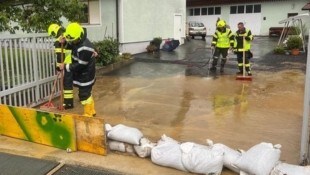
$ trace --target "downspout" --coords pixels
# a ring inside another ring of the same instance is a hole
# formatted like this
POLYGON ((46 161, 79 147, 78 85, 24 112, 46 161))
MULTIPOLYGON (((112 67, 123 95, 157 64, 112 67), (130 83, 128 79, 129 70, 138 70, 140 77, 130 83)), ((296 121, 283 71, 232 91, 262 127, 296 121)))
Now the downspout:
POLYGON ((123 9, 124 1, 122 0, 117 0, 117 34, 119 45, 119 49, 121 53, 123 51, 123 47, 122 45, 124 41, 124 37, 123 24, 123 9))
POLYGON ((119 0, 116 0, 116 37, 118 44, 119 42, 119 0))

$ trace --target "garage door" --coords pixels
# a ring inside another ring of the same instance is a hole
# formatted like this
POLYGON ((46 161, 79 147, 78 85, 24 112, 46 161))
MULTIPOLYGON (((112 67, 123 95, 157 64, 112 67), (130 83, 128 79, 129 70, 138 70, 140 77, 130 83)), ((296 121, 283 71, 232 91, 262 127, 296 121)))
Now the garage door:
POLYGON ((251 14, 230 14, 229 23, 231 27, 231 29, 235 32, 237 29, 237 25, 239 22, 243 22, 245 25, 245 27, 251 30, 253 35, 260 35, 261 25, 261 13, 253 13, 251 14))

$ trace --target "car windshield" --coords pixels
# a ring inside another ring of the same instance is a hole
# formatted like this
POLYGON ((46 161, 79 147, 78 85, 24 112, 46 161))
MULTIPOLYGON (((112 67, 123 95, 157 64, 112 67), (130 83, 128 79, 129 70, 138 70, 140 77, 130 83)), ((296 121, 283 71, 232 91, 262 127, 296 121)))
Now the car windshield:
POLYGON ((204 27, 203 23, 191 23, 190 26, 193 27, 204 27))

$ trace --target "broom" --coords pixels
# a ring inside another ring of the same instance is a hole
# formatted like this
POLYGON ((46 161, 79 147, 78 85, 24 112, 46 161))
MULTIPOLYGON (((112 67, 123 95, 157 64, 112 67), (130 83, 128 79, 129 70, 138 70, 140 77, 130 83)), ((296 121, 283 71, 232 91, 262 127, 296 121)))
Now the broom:
POLYGON ((41 106, 40 105, 40 109, 54 109, 55 107, 55 106, 52 101, 54 94, 54 93, 56 89, 56 85, 58 80, 58 75, 59 77, 60 72, 58 72, 55 80, 54 81, 51 93, 49 99, 49 101, 45 104, 41 106))
MULTIPOLYGON (((63 68, 60 73, 61 76, 60 81, 60 105, 58 106, 58 110, 60 110, 60 111, 64 110, 63 103, 64 101, 63 88, 64 72, 64 68, 63 68)), ((64 61, 63 55, 64 57, 63 53, 64 55, 64 48, 63 44, 64 45, 62 41, 61 43, 61 61, 62 65, 64 61)))
POLYGON ((245 36, 243 36, 243 73, 242 75, 238 75, 236 76, 236 80, 253 81, 252 80, 252 76, 246 76, 245 73, 246 69, 245 71, 245 36))

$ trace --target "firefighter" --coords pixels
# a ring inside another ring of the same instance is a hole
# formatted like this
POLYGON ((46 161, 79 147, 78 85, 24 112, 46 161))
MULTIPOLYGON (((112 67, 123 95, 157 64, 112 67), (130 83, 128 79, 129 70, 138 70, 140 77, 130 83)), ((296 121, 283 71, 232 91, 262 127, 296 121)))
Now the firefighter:
POLYGON ((84 107, 84 115, 88 117, 92 117, 96 115, 93 97, 91 91, 92 93, 92 88, 95 82, 95 57, 96 53, 93 45, 86 36, 86 34, 81 26, 77 23, 70 23, 67 27, 64 35, 66 40, 72 48, 72 63, 66 64, 61 64, 61 69, 63 69, 67 72, 73 72, 73 84, 79 88, 79 93, 78 95, 81 103, 84 107))
MULTIPOLYGON (((63 39, 63 34, 66 30, 64 28, 57 24, 51 24, 48 28, 48 35, 55 38, 56 41, 54 43, 55 51, 57 58, 56 69, 59 73, 60 69, 59 67, 62 62, 61 58, 62 48, 61 40, 63 39)), ((64 89, 63 91, 63 95, 64 99, 63 104, 64 109, 70 109, 74 107, 73 98, 73 79, 72 81, 73 76, 72 72, 64 72, 63 85, 64 89)), ((71 55, 71 50, 69 49, 65 49, 65 47, 66 43, 63 43, 64 48, 63 49, 63 56, 64 60, 62 61, 66 64, 70 64, 72 62, 71 55)))
POLYGON ((227 60, 228 50, 233 47, 234 43, 234 38, 232 32, 229 28, 226 27, 226 22, 223 20, 219 20, 217 23, 217 28, 213 36, 211 47, 213 49, 215 48, 214 52, 213 57, 212 67, 209 69, 215 73, 217 64, 217 63, 220 56, 221 54, 222 56, 220 68, 220 72, 223 73, 224 71, 224 67, 227 60))
POLYGON ((245 66, 245 69, 248 75, 248 76, 252 76, 249 59, 252 57, 252 53, 250 52, 251 44, 252 39, 253 41, 253 36, 251 32, 251 30, 245 28, 243 23, 239 21, 238 25, 238 29, 236 32, 235 36, 235 40, 234 51, 237 55, 238 64, 239 72, 236 73, 239 74, 243 74, 243 66, 245 66), (243 52, 245 52, 245 61, 244 59, 245 65, 243 65, 243 64, 243 52))

